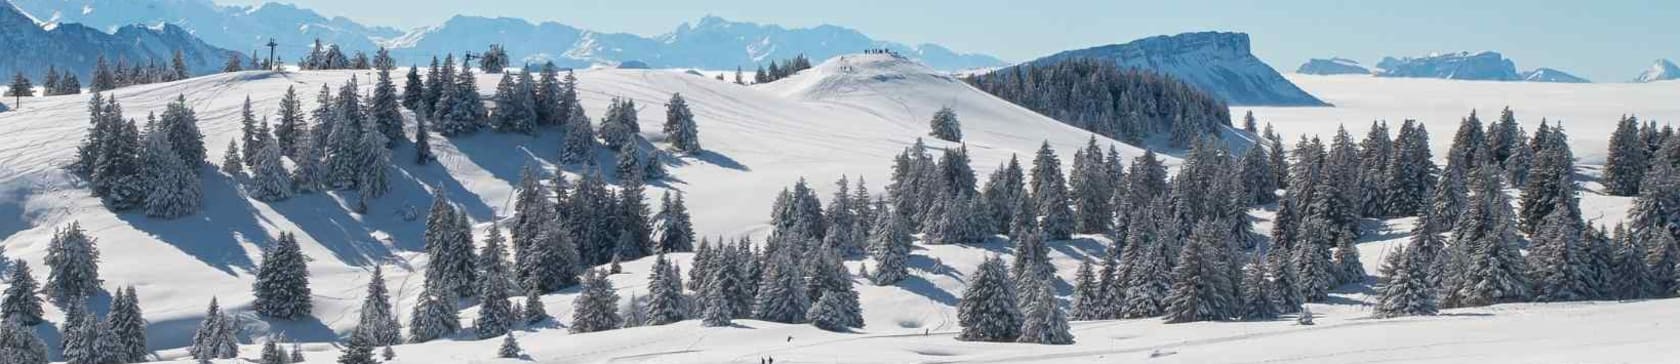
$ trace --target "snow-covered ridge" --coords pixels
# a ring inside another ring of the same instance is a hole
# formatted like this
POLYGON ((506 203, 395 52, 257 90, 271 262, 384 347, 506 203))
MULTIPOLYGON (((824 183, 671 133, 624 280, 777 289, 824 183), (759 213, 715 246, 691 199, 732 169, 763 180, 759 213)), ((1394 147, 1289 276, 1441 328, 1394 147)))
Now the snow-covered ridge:
POLYGON ((1214 95, 1234 105, 1319 106, 1326 104, 1298 88, 1251 53, 1249 36, 1244 33, 1214 32, 1201 32, 1144 38, 1127 43, 1060 52, 1028 63, 1051 63, 1074 58, 1095 58, 1112 60, 1122 67, 1148 70, 1172 76, 1214 95))
POLYGON ((1356 61, 1344 58, 1338 58, 1322 59, 1314 58, 1301 65, 1296 71, 1296 73, 1303 74, 1326 75, 1351 74, 1370 74, 1370 70, 1362 66, 1356 61))

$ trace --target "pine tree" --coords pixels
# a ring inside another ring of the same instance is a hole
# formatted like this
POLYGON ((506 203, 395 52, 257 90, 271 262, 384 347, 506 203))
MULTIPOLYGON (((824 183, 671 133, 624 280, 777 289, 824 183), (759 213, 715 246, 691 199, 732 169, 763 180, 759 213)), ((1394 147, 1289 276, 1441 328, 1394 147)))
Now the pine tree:
POLYGON ((511 332, 504 335, 505 338, 498 350, 497 357, 500 358, 520 358, 522 350, 517 342, 511 332))
POLYGON ((621 327, 624 321, 619 314, 618 309, 619 296, 612 284, 606 277, 608 273, 598 270, 594 270, 584 276, 582 290, 574 304, 573 323, 569 330, 573 333, 584 333, 608 330, 621 327))
POLYGON ((293 156, 295 167, 291 174, 292 183, 297 192, 304 193, 311 193, 321 191, 324 186, 325 167, 321 158, 322 147, 316 144, 312 133, 300 133, 297 146, 297 154, 293 156))
POLYGON ((1336 247, 1332 257, 1332 264, 1336 280, 1340 284, 1363 283, 1367 274, 1363 264, 1360 260, 1359 252, 1352 237, 1344 235, 1336 241, 1336 247))
POLYGON ((29 364, 48 364, 48 354, 46 345, 31 329, 14 322, 0 322, 0 359, 8 363, 29 364))
POLYGON ((147 347, 145 328, 146 324, 143 317, 135 288, 131 286, 124 289, 119 289, 111 304, 110 312, 105 323, 112 347, 106 352, 118 362, 142 362, 148 359, 149 351, 147 347))
POLYGON ((411 316, 409 326, 409 342, 420 343, 452 335, 461 329, 457 314, 454 299, 455 293, 444 287, 440 287, 437 283, 427 282, 425 289, 421 294, 411 316))
POLYGON ((912 246, 912 239, 908 228, 909 222, 907 217, 895 209, 879 215, 880 222, 878 232, 872 235, 871 254, 876 263, 876 268, 870 278, 876 285, 890 285, 898 283, 908 276, 907 263, 912 246))
POLYGON ((800 323, 810 304, 808 295, 804 293, 804 276, 794 257, 793 249, 782 248, 771 251, 765 262, 753 307, 754 317, 760 320, 787 323, 800 323))
POLYGON ((21 97, 31 97, 35 96, 33 92, 33 86, 28 78, 23 75, 22 72, 15 73, 12 81, 9 85, 9 87, 5 94, 14 97, 14 106, 21 105, 21 97))
POLYGON ((682 194, 677 194, 673 200, 668 191, 662 198, 661 210, 657 216, 660 232, 655 253, 668 253, 693 251, 693 229, 689 214, 684 202, 682 194))
POLYGON ((1279 316, 1280 310, 1273 299, 1274 295, 1272 284, 1267 277, 1267 270, 1265 261, 1257 256, 1242 267, 1243 274, 1240 286, 1241 292, 1239 306, 1240 318, 1247 320, 1273 320, 1279 316))
POLYGON ((527 325, 533 325, 551 319, 541 299, 539 291, 534 289, 527 289, 526 294, 520 315, 523 322, 527 325))
POLYGON ((1114 302, 1103 302, 1098 300, 1103 296, 1105 287, 1095 278, 1092 266, 1089 260, 1082 260, 1081 264, 1076 273, 1073 289, 1073 295, 1070 300, 1070 310, 1069 315, 1071 320, 1081 321, 1102 319, 1097 313, 1106 310, 1112 310, 1112 307, 1096 307, 1100 304, 1107 303, 1111 304, 1114 302))
POLYGON ((1006 264, 996 256, 988 258, 978 267, 970 279, 958 304, 959 326, 963 329, 956 339, 964 341, 990 341, 999 342, 1016 340, 1020 335, 1023 318, 1018 305, 1013 283, 1009 281, 1006 264))
POLYGON ((1384 204, 1388 216, 1408 216, 1418 214, 1427 207, 1430 187, 1434 184, 1430 174, 1435 168, 1429 153, 1427 131, 1423 125, 1407 119, 1397 133, 1394 148, 1394 153, 1386 170, 1387 180, 1384 187, 1384 204))
POLYGON ((697 125, 685 99, 680 94, 673 94, 667 105, 666 120, 663 130, 670 140, 674 150, 691 155, 701 152, 702 148, 699 139, 697 125))
POLYGON ((1644 142, 1639 138, 1638 123, 1635 119, 1624 117, 1618 123, 1610 138, 1608 155, 1605 162, 1603 173, 1603 181, 1607 193, 1619 196, 1636 196, 1639 192, 1639 185, 1643 178, 1644 171, 1648 169, 1648 164, 1644 142))
POLYGON ((837 332, 845 332, 848 328, 847 320, 842 316, 845 309, 841 294, 834 292, 824 292, 821 297, 812 305, 805 315, 805 320, 820 329, 837 332))
POLYGON ((357 178, 361 171, 362 164, 368 150, 362 146, 363 132, 369 130, 358 91, 357 81, 354 77, 342 86, 337 97, 333 99, 336 104, 332 108, 333 126, 325 138, 318 138, 317 142, 325 141, 326 153, 322 155, 326 167, 325 181, 328 186, 335 189, 347 189, 356 187, 357 178))
POLYGON ((394 312, 384 280, 382 269, 376 265, 368 283, 365 296, 359 311, 357 325, 352 331, 351 335, 369 340, 370 345, 391 345, 401 343, 400 325, 394 312))
POLYGON ((1172 287, 1166 299, 1165 320, 1169 323, 1178 323, 1226 319, 1226 311, 1233 303, 1230 297, 1224 294, 1221 288, 1227 284, 1225 268, 1213 256, 1220 254, 1214 250, 1221 249, 1215 244, 1223 244, 1219 239, 1223 233, 1215 223, 1203 222, 1196 225, 1195 235, 1185 244, 1177 259, 1178 263, 1172 270, 1173 280, 1172 287))
MULTIPOLYGON (((532 97, 532 86, 529 81, 523 81, 517 75, 505 73, 498 84, 493 100, 495 107, 492 123, 493 128, 499 132, 507 132, 525 134, 531 134, 537 124, 536 106, 532 97)), ((528 73, 523 73, 524 77, 528 80, 528 73)))
POLYGON ((1561 123, 1550 130, 1543 124, 1534 141, 1535 159, 1520 197, 1519 226, 1522 231, 1532 234, 1538 231, 1542 223, 1554 209, 1563 209, 1567 215, 1563 218, 1579 220, 1581 216, 1575 194, 1573 154, 1570 152, 1561 123))
POLYGON ((145 144, 140 154, 140 161, 142 173, 142 182, 148 191, 145 196, 145 209, 148 216, 166 219, 178 218, 196 212, 200 207, 202 196, 198 177, 190 166, 197 166, 182 160, 170 140, 167 132, 161 127, 152 131, 145 136, 145 144))
POLYGON ((1023 319, 1018 342, 1063 345, 1073 343, 1073 337, 1069 331, 1068 320, 1060 308, 1051 281, 1054 276, 1045 270, 1036 270, 1027 272, 1025 289, 1021 295, 1023 302, 1023 319))
POLYGON ((369 128, 383 135, 388 144, 383 147, 388 147, 405 138, 403 131, 403 120, 398 92, 391 78, 389 68, 381 68, 378 72, 372 97, 368 100, 367 113, 371 123, 369 128))
POLYGON ((430 139, 431 133, 428 124, 430 107, 422 104, 420 109, 416 111, 415 148, 415 163, 418 165, 425 165, 435 158, 432 153, 430 145, 430 139))
POLYGON ((1484 165, 1476 171, 1475 192, 1471 202, 1453 232, 1453 245, 1462 247, 1466 259, 1462 266, 1454 268, 1460 276, 1455 278, 1448 301, 1454 307, 1478 306, 1523 300, 1528 296, 1528 283, 1525 275, 1526 269, 1517 246, 1516 221, 1507 198, 1502 191, 1503 184, 1495 166, 1484 165))
POLYGON ((263 364, 286 364, 287 360, 286 355, 275 339, 272 337, 265 341, 261 352, 261 356, 258 363, 263 364))
POLYGON ((472 240, 466 216, 440 195, 435 199, 428 218, 424 235, 425 247, 430 260, 425 277, 427 284, 437 286, 439 292, 448 292, 453 294, 450 298, 476 297, 478 293, 476 282, 478 281, 472 249, 472 240))
POLYGON ((290 197, 294 189, 292 178, 285 168, 281 156, 281 152, 277 143, 263 143, 261 150, 256 151, 256 163, 251 172, 251 185, 248 192, 253 198, 263 201, 283 201, 290 197))
POLYGON ((289 232, 283 232, 276 240, 273 246, 264 251, 262 263, 257 272, 256 281, 253 285, 253 294, 256 298, 253 304, 256 311, 263 316, 281 319, 294 319, 309 315, 312 305, 312 299, 308 281, 307 258, 303 255, 294 235, 289 232))
POLYGON ((401 100, 401 105, 406 108, 412 111, 418 111, 425 100, 425 89, 424 82, 420 75, 418 65, 411 65, 405 79, 401 100))
POLYGON ((663 325, 677 322, 685 319, 683 307, 684 301, 682 290, 681 277, 677 273, 676 267, 666 259, 661 253, 656 259, 649 278, 649 290, 648 303, 646 307, 646 325, 663 325))
POLYGON ((353 337, 348 341, 346 346, 342 353, 338 358, 337 364, 375 364, 379 362, 373 356, 371 344, 365 340, 353 337))
POLYGON ((1651 282, 1647 290, 1647 297, 1658 298, 1664 298, 1673 297, 1680 286, 1680 266, 1680 245, 1673 236, 1653 229, 1645 238, 1646 250, 1644 259, 1651 282))
POLYGON ((538 78, 532 93, 533 102, 538 126, 555 126, 564 125, 562 122, 568 110, 561 107, 560 98, 563 94, 555 65, 551 62, 545 62, 540 69, 538 78))
POLYGON ((1437 313, 1439 287, 1440 282, 1432 277, 1433 271, 1437 265, 1436 259, 1442 244, 1439 236, 1427 223, 1415 226, 1410 243, 1405 247, 1390 251, 1384 261, 1383 270, 1390 273, 1386 277, 1386 281, 1378 287, 1378 305, 1374 308, 1373 316, 1380 318, 1433 315, 1437 313))
POLYGON ((39 285, 33 276, 27 262, 22 259, 17 259, 10 264, 6 281, 10 283, 4 291, 4 301, 0 303, 0 320, 10 322, 24 326, 33 326, 44 322, 41 298, 35 294, 39 285))
POLYGON ((212 298, 206 313, 192 339, 192 345, 189 352, 192 357, 203 360, 211 359, 232 358, 237 355, 237 346, 236 335, 237 327, 232 317, 227 315, 219 306, 216 299, 212 298))
POLYGON ((1527 261, 1529 281, 1533 283, 1533 296, 1536 301, 1551 302, 1582 300, 1591 298, 1594 294, 1588 280, 1589 268, 1583 248, 1582 234, 1578 227, 1580 221, 1571 221, 1565 209, 1554 209, 1531 239, 1527 261))
POLYGON ((503 335, 513 328, 516 318, 509 299, 509 293, 514 291, 515 287, 513 277, 508 269, 503 245, 505 240, 497 224, 493 223, 487 230, 483 246, 478 256, 476 265, 480 282, 478 297, 480 303, 479 314, 473 325, 479 339, 485 339, 503 335))
POLYGON ((56 230, 49 244, 47 254, 44 260, 50 271, 43 291, 56 302, 63 303, 82 300, 98 291, 102 282, 98 274, 99 254, 95 239, 86 235, 85 231, 80 227, 79 222, 73 222, 63 228, 56 230))
POLYGON ((154 130, 164 134, 175 152, 185 166, 185 170, 196 175, 199 171, 199 167, 205 160, 206 153, 202 135, 197 124, 198 119, 194 111, 187 105, 184 95, 180 95, 173 103, 168 104, 160 117, 161 124, 154 130))
POLYGON ((592 160, 596 143, 594 129, 590 127, 591 123, 580 105, 574 104, 568 109, 566 120, 562 125, 564 133, 559 157, 561 162, 575 164, 592 160))
POLYGON ((67 364, 97 364, 101 362, 101 353, 98 340, 101 334, 99 323, 93 314, 84 314, 77 322, 69 325, 63 334, 64 343, 62 349, 62 357, 67 364))
POLYGON ((367 205, 371 200, 381 197, 389 191, 389 169, 392 164, 390 160, 390 151, 384 147, 386 141, 383 135, 374 130, 370 129, 363 131, 360 144, 361 153, 360 167, 357 171, 355 184, 358 192, 357 211, 363 213, 367 212, 367 205))
POLYGON ((929 135, 937 139, 955 142, 962 142, 962 133, 960 124, 955 113, 949 106, 945 106, 936 112, 930 122, 930 131, 929 135))

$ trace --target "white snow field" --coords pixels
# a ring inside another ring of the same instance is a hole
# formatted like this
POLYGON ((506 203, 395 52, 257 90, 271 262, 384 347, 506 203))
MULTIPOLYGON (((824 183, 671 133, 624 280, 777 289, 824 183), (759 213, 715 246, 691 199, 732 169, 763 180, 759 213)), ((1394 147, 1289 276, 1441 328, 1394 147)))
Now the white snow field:
MULTIPOLYGON (((187 340, 212 295, 244 319, 242 342, 259 345, 272 332, 303 341, 310 363, 332 363, 338 354, 334 341, 351 327, 371 267, 382 265, 405 324, 427 259, 419 252, 424 210, 435 190, 462 204, 480 228, 511 213, 512 186, 527 163, 576 174, 580 167, 549 165, 559 146, 552 130, 535 137, 490 133, 432 141, 440 163, 414 167, 408 145, 392 153, 398 167, 392 193, 374 203, 369 215, 353 215, 338 195, 301 195, 277 204, 245 199, 236 182, 207 168, 204 212, 167 221, 105 210, 63 166, 70 162, 86 125, 86 95, 28 99, 23 110, 0 114, 0 233, 6 256, 31 261, 40 277, 47 273, 39 264, 53 229, 77 220, 99 241, 105 287, 136 285, 148 320, 151 345, 164 360, 184 360, 187 340), (309 261, 315 307, 313 319, 272 323, 249 313, 250 287, 260 248, 281 231, 296 231, 309 261)), ((1155 319, 1075 322, 1073 346, 956 342, 956 303, 968 274, 987 256, 1009 254, 1008 243, 995 239, 982 246, 917 245, 910 260, 912 276, 896 286, 879 287, 857 280, 867 326, 852 333, 830 333, 807 326, 736 320, 737 327, 701 328, 697 321, 574 335, 559 327, 517 332, 526 359, 492 359, 501 339, 471 340, 470 329, 451 339, 395 346, 398 363, 635 362, 658 363, 755 363, 773 357, 778 363, 1113 362, 1531 362, 1671 362, 1680 348, 1665 342, 1680 334, 1680 300, 1504 305, 1447 311, 1437 318, 1368 319, 1371 289, 1360 284, 1340 288, 1328 304, 1312 304, 1318 326, 1297 326, 1292 321, 1165 324, 1155 319)), ((1061 152, 1064 163, 1091 135, 1000 100, 913 62, 877 55, 845 55, 773 84, 745 87, 673 70, 580 70, 580 91, 590 116, 599 118, 613 96, 635 98, 644 135, 659 144, 664 100, 681 91, 693 109, 707 154, 682 158, 667 180, 650 187, 648 198, 670 189, 684 192, 699 234, 709 236, 764 235, 774 193, 804 176, 825 200, 840 175, 867 177, 871 191, 883 194, 890 158, 927 132, 927 119, 942 105, 957 110, 977 174, 986 175, 1013 152, 1027 158, 1046 139, 1061 152)), ((1680 119, 1680 82, 1637 84, 1541 84, 1288 75, 1303 88, 1337 108, 1253 108, 1257 116, 1288 136, 1334 133, 1335 122, 1345 122, 1357 138, 1372 119, 1418 119, 1429 126, 1437 157, 1443 154, 1460 117, 1477 107, 1489 121, 1508 103, 1531 132, 1541 116, 1567 120, 1572 144, 1584 163, 1598 163, 1614 118, 1625 112, 1656 120, 1680 119)), ((181 93, 197 109, 211 161, 220 161, 222 146, 237 136, 239 104, 249 94, 260 115, 273 115, 285 87, 294 85, 308 110, 323 83, 335 88, 355 75, 370 90, 372 74, 363 70, 284 73, 241 72, 114 90, 127 116, 142 119, 181 93)), ((1404 242, 1412 220, 1369 221, 1360 253, 1371 272, 1391 245, 1404 242)), ((1096 236, 1051 243, 1057 274, 1070 281, 1079 260, 1100 254, 1105 242, 1096 236)), ((1583 213, 1612 223, 1623 215, 1629 200, 1599 196, 1590 180, 1583 192, 1583 213)), ((623 296, 644 295, 650 258, 624 263, 624 273, 610 277, 623 296)), ((575 288, 544 297, 544 303, 563 325, 569 322, 575 288)), ((1100 144, 1115 144, 1128 159, 1143 151, 1098 136, 1100 144)), ((1269 211, 1255 210, 1257 231, 1269 231, 1269 211)), ((478 73, 480 89, 491 93, 498 77, 478 73)), ((929 139, 930 154, 955 145, 929 139)), ((56 344, 57 332, 42 324, 43 339, 56 344)), ((245 345, 242 358, 257 358, 258 345, 245 345)), ((689 254, 676 254, 675 261, 688 269, 689 254)), ((476 308, 467 307, 461 318, 469 324, 476 308)), ((50 320, 61 315, 49 305, 50 320)))

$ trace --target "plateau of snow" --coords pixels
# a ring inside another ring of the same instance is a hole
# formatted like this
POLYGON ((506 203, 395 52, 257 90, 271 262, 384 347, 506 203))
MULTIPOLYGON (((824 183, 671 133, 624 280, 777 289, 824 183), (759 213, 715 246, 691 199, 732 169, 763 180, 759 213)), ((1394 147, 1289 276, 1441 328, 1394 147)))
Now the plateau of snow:
MULTIPOLYGON (((534 137, 489 133, 432 141, 440 163, 421 168, 400 157, 391 194, 377 201, 366 216, 349 213, 347 196, 315 194, 271 204, 245 199, 234 180, 206 169, 204 212, 166 221, 104 210, 77 179, 64 172, 86 125, 85 95, 31 98, 28 108, 0 115, 0 234, 7 256, 39 263, 52 229, 77 220, 99 241, 106 287, 138 285, 153 347, 163 359, 177 360, 212 295, 243 319, 243 343, 256 344, 272 332, 303 341, 310 363, 332 363, 338 353, 334 343, 352 324, 371 267, 383 266, 400 315, 406 320, 427 262, 419 243, 422 221, 413 218, 439 192, 463 204, 480 228, 511 213, 512 187, 525 164, 575 174, 575 166, 549 165, 559 143, 551 131, 534 137), (250 286, 259 249, 280 231, 297 231, 309 263, 316 308, 312 320, 264 321, 249 313, 250 286)), ((997 239, 980 246, 917 245, 910 260, 912 277, 895 286, 877 287, 857 280, 867 326, 852 333, 832 333, 805 326, 737 319, 737 327, 701 328, 696 321, 574 335, 553 327, 516 333, 532 362, 752 363, 767 357, 782 363, 1026 362, 1472 362, 1668 362, 1680 352, 1666 341, 1680 334, 1680 300, 1505 305, 1444 311, 1443 316, 1379 320, 1368 318, 1372 292, 1368 284, 1340 287, 1328 304, 1312 304, 1319 325, 1299 326, 1290 321, 1167 324, 1155 319, 1075 322, 1073 346, 956 342, 955 306, 968 274, 987 256, 1009 254, 1008 243, 997 239)), ((1091 135, 983 93, 920 64, 883 55, 846 55, 775 83, 744 87, 672 70, 593 69, 579 72, 581 97, 592 118, 600 116, 613 96, 636 99, 643 130, 657 130, 669 93, 681 92, 693 107, 707 153, 681 159, 647 197, 669 190, 684 191, 701 236, 763 235, 775 192, 804 176, 826 198, 839 175, 867 177, 872 191, 883 192, 890 158, 927 131, 927 118, 942 105, 958 111, 976 172, 984 175, 1012 154, 1030 155, 1044 140, 1056 147, 1064 160, 1091 135)), ((1680 119, 1680 81, 1637 84, 1548 84, 1336 76, 1287 75, 1290 81, 1336 107, 1238 107, 1233 115, 1249 110, 1293 141, 1297 135, 1331 135, 1342 122, 1357 136, 1374 120, 1417 119, 1431 129, 1434 154, 1442 157, 1460 118, 1475 109, 1488 121, 1507 105, 1531 132, 1542 117, 1564 121, 1584 173, 1583 215, 1609 224, 1620 220, 1631 200, 1600 195, 1592 179, 1617 116, 1625 113, 1660 121, 1680 119)), ((336 86, 356 76, 370 89, 365 70, 285 73, 243 72, 114 90, 128 117, 141 118, 182 94, 197 111, 214 161, 221 146, 237 136, 239 103, 249 94, 260 115, 273 115, 285 87, 296 86, 308 109, 322 83, 336 86)), ((515 363, 522 359, 491 359, 500 340, 471 340, 466 333, 456 338, 394 347, 399 363, 515 363)), ((1370 272, 1388 249, 1405 241, 1413 219, 1369 220, 1359 249, 1370 272)), ((1080 260, 1100 254, 1106 242, 1098 236, 1051 243, 1050 256, 1062 279, 1070 280, 1080 260)), ((624 273, 610 277, 623 296, 644 295, 651 258, 624 263, 624 273)), ((542 298, 562 324, 568 322, 575 288, 542 298)), ((1143 151, 1097 136, 1098 144, 1115 144, 1128 159, 1143 151)), ((1255 209, 1256 230, 1267 231, 1271 212, 1255 209)), ((496 76, 479 74, 480 90, 494 90, 496 76)), ((42 338, 56 344, 58 334, 42 324, 42 338)), ((256 358, 259 345, 246 345, 242 357, 256 358)), ((957 146, 928 139, 930 150, 957 146)), ((677 264, 688 267, 689 254, 675 254, 677 264)), ((401 145, 394 154, 406 158, 413 150, 401 145)), ((463 311, 463 322, 476 315, 470 306, 463 311)))

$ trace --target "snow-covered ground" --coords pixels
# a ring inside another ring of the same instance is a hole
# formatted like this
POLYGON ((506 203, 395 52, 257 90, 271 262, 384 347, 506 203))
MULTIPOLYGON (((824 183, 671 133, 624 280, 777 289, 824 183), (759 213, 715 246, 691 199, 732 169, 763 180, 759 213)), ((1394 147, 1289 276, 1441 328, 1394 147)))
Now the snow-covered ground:
MULTIPOLYGON (((369 269, 382 264, 404 323, 419 287, 421 222, 407 212, 423 212, 435 190, 462 203, 479 227, 510 214, 512 188, 523 165, 543 163, 557 155, 558 141, 551 131, 534 137, 488 133, 433 141, 440 163, 423 168, 407 163, 413 150, 399 146, 393 193, 375 202, 371 214, 353 215, 336 196, 308 195, 269 204, 241 198, 235 181, 206 170, 206 211, 181 219, 164 221, 105 211, 79 181, 63 172, 86 125, 85 95, 26 99, 26 109, 0 115, 0 234, 7 255, 39 265, 52 229, 77 220, 100 240, 105 287, 138 285, 153 347, 165 358, 177 359, 211 296, 245 318, 245 343, 277 331, 304 342, 311 362, 331 362, 338 355, 330 342, 351 327, 369 269), (265 322, 248 313, 250 284, 261 245, 281 231, 297 231, 310 265, 316 318, 293 322, 265 322)), ((1657 341, 1680 335, 1680 300, 1625 303, 1522 304, 1448 311, 1444 317, 1368 320, 1369 287, 1341 287, 1329 304, 1311 306, 1319 325, 1304 327, 1289 321, 1165 325, 1154 319, 1074 323, 1077 344, 1064 346, 958 342, 954 307, 967 275, 986 256, 1009 253, 1005 242, 977 246, 919 246, 911 253, 912 277, 896 286, 877 287, 858 281, 867 326, 855 333, 828 333, 806 326, 739 320, 735 328, 702 328, 694 322, 575 335, 558 328, 518 333, 531 358, 541 362, 751 363, 770 356, 781 362, 1371 362, 1375 361, 1666 362, 1680 349, 1657 341)), ((647 197, 672 189, 685 192, 699 234, 710 236, 763 235, 774 193, 804 176, 825 200, 836 177, 865 175, 873 192, 883 193, 890 158, 927 131, 928 116, 943 105, 958 112, 975 169, 983 176, 1014 152, 1027 157, 1046 139, 1062 153, 1064 162, 1090 135, 988 95, 919 65, 882 56, 852 55, 830 61, 781 82, 747 87, 676 71, 596 69, 578 72, 583 103, 597 119, 614 96, 635 98, 645 136, 659 143, 664 100, 681 91, 693 109, 707 153, 682 159, 647 197)), ((1643 84, 1538 84, 1290 75, 1303 89, 1337 106, 1322 108, 1254 108, 1256 115, 1288 136, 1332 133, 1339 121, 1359 136, 1372 119, 1418 119, 1429 126, 1437 157, 1443 154, 1459 119, 1474 107, 1489 121, 1507 104, 1530 131, 1542 117, 1565 120, 1577 155, 1587 164, 1600 159, 1613 121, 1624 112, 1664 121, 1680 118, 1680 81, 1643 84)), ((211 160, 220 161, 221 147, 238 134, 238 107, 248 94, 261 115, 273 115, 286 86, 295 86, 308 109, 322 84, 336 86, 355 76, 368 88, 371 73, 360 71, 285 73, 242 72, 115 90, 127 116, 142 119, 180 94, 198 111, 211 160)), ((400 363, 489 362, 501 340, 473 341, 463 337, 395 347, 400 363)), ((1412 220, 1370 221, 1361 254, 1371 271, 1390 246, 1405 239, 1412 220)), ((1100 237, 1052 243, 1051 257, 1062 279, 1070 279, 1079 261, 1102 251, 1100 237)), ((1584 215, 1612 222, 1625 214, 1627 199, 1600 196, 1590 181, 1583 195, 1584 215)), ((611 277, 623 296, 644 295, 649 259, 625 263, 625 273, 611 277)), ((574 289, 543 297, 549 311, 568 323, 574 289)), ((490 93, 498 78, 479 74, 480 89, 490 93)), ((1257 229, 1267 230, 1269 213, 1256 210, 1257 229)), ((43 325, 42 336, 56 344, 56 332, 43 325)), ((1128 159, 1142 150, 1119 144, 1128 159)), ((689 255, 679 253, 674 260, 687 269, 689 255)), ((929 140, 933 150, 955 145, 929 140)), ((470 323, 475 309, 466 308, 462 320, 470 323)), ((248 345, 245 357, 256 357, 257 348, 248 345)))

